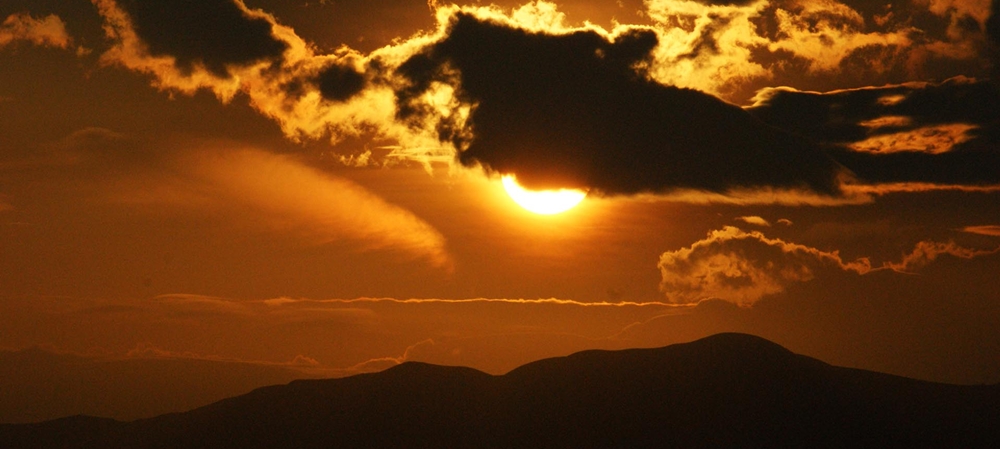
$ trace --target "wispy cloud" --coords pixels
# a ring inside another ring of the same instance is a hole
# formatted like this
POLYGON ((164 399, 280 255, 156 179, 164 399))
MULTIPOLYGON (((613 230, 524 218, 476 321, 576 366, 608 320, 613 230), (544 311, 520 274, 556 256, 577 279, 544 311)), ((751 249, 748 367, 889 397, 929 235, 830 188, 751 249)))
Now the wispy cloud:
POLYGON ((177 351, 160 348, 147 343, 139 343, 125 354, 125 358, 154 359, 194 360, 245 364, 267 366, 295 368, 316 368, 320 363, 312 358, 302 355, 298 355, 289 361, 281 362, 258 360, 247 360, 217 355, 209 355, 188 351, 177 351))
POLYGON ((964 232, 972 233, 976 234, 994 236, 1000 236, 1000 225, 982 225, 980 226, 968 226, 961 229, 964 232))
POLYGON ((928 265, 933 262, 941 256, 946 255, 964 259, 968 259, 1000 253, 1000 247, 992 249, 978 249, 966 248, 958 245, 953 242, 937 242, 926 241, 917 243, 913 251, 903 256, 902 260, 898 262, 887 262, 884 267, 900 272, 909 273, 920 269, 928 265))
POLYGON ((320 244, 344 240, 352 242, 363 250, 394 250, 413 257, 423 258, 440 267, 450 269, 451 263, 444 237, 430 225, 409 211, 386 201, 353 182, 321 172, 293 158, 253 149, 230 150, 215 148, 203 148, 196 152, 183 153, 174 163, 169 176, 144 173, 142 179, 123 178, 110 183, 110 194, 115 200, 138 205, 172 206, 182 209, 196 209, 214 213, 221 211, 233 217, 243 217, 245 225, 260 226, 279 232, 297 234, 310 241, 320 244))
POLYGON ((565 299, 551 298, 526 299, 496 298, 476 298, 454 299, 419 298, 402 299, 394 298, 364 298, 342 299, 301 299, 281 297, 263 300, 263 303, 272 306, 280 306, 294 304, 349 304, 372 303, 417 304, 489 304, 494 303, 540 305, 561 305, 585 307, 677 307, 677 304, 654 301, 635 302, 631 301, 622 301, 610 302, 606 301, 588 302, 565 299))

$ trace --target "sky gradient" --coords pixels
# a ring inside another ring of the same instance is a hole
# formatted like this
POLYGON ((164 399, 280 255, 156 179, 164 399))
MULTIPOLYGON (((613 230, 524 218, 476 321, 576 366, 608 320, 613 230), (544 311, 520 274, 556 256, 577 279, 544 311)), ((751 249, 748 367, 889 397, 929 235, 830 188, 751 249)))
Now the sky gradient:
POLYGON ((343 376, 416 360, 503 373, 525 362, 586 349, 662 346, 727 331, 752 333, 830 363, 953 383, 1000 383, 1000 91, 997 86, 1000 40, 996 0, 912 0, 885 2, 817 0, 495 2, 206 0, 169 2, 129 0, 7 0, 0 10, 0 350, 32 348, 105 359, 211 360, 290 367, 310 376, 343 376), (525 187, 587 189, 589 197, 568 212, 547 216, 524 211, 505 194, 500 175, 514 175, 525 187))

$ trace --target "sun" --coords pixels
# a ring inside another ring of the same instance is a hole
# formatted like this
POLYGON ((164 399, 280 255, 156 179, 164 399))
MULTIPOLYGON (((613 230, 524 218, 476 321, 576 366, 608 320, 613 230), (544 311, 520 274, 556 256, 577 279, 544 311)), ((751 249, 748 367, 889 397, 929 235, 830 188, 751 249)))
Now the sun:
POLYGON ((512 175, 502 175, 501 180, 505 190, 512 200, 525 209, 538 214, 549 215, 560 213, 568 210, 579 204, 586 197, 587 192, 576 189, 567 189, 534 191, 526 189, 517 183, 516 178, 512 175))

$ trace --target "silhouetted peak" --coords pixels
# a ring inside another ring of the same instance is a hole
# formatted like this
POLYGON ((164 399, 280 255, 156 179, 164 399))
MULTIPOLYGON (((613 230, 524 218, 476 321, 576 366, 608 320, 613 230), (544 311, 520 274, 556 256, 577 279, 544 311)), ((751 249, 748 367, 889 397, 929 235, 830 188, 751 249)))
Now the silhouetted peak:
POLYGON ((454 366, 438 365, 422 362, 408 361, 389 368, 382 372, 389 374, 408 376, 441 376, 445 377, 456 376, 470 376, 474 377, 483 376, 489 376, 489 374, 483 372, 472 368, 461 366, 454 366))
POLYGON ((704 350, 726 351, 747 353, 762 354, 767 353, 774 354, 795 355, 791 351, 776 343, 758 336, 741 333, 720 333, 684 344, 685 345, 704 350))

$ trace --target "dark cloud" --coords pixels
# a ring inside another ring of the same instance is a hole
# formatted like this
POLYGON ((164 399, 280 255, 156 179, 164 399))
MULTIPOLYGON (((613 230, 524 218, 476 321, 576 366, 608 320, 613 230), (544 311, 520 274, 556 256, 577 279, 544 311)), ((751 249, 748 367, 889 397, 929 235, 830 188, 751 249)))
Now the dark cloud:
POLYGON ((705 5, 716 6, 747 6, 752 4, 758 0, 696 0, 700 3, 705 5))
POLYGON ((993 0, 991 10, 991 14, 986 23, 986 32, 988 47, 987 51, 991 62, 991 74, 995 84, 1000 86, 997 82, 1000 78, 1000 0, 993 0))
POLYGON ((964 78, 955 78, 939 84, 920 83, 838 91, 827 93, 805 92, 786 89, 772 89, 762 92, 756 105, 748 110, 755 116, 766 122, 819 142, 834 144, 829 151, 836 160, 851 170, 861 180, 874 183, 903 182, 968 185, 1000 183, 1000 93, 992 83, 964 78))
POLYGON ((316 83, 322 96, 327 100, 345 101, 362 90, 365 86, 365 80, 364 75, 351 68, 335 64, 323 70, 316 79, 316 83))
POLYGON ((151 55, 158 56, 171 56, 175 58, 177 68, 189 73, 194 69, 195 64, 201 64, 214 75, 223 78, 229 77, 228 65, 245 65, 259 61, 280 58, 288 45, 272 35, 272 23, 263 17, 253 17, 232 0, 173 0, 169 1, 131 0, 118 0, 117 4, 130 16, 135 31, 146 44, 151 55))
POLYGON ((425 125, 433 109, 420 101, 436 82, 458 85, 460 101, 474 106, 468 123, 442 117, 438 129, 441 139, 455 144, 463 165, 481 164, 488 172, 513 173, 528 187, 588 187, 609 195, 689 189, 723 192, 732 189, 760 187, 799 188, 830 194, 838 192, 834 181, 840 168, 818 148, 801 139, 760 122, 741 109, 702 92, 660 84, 647 78, 640 67, 648 63, 658 40, 655 32, 637 27, 610 39, 594 31, 580 30, 560 35, 531 32, 460 13, 453 18, 447 37, 408 60, 399 70, 411 82, 408 88, 397 91, 401 119, 425 125))

